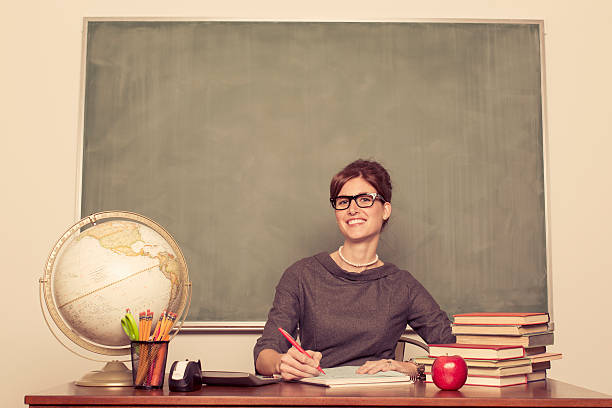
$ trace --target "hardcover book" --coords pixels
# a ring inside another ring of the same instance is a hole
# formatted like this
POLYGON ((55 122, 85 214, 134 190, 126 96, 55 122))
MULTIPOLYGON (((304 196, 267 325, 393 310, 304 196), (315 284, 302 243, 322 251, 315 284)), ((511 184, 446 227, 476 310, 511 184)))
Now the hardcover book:
POLYGON ((539 354, 529 355, 527 358, 532 362, 530 363, 535 364, 540 362, 544 362, 561 359, 563 354, 559 353, 541 353, 539 354))
MULTIPOLYGON (((465 385, 487 386, 494 387, 503 387, 527 383, 527 374, 521 374, 515 375, 502 377, 498 377, 476 376, 468 375, 465 385)), ((432 375, 427 373, 426 374, 426 382, 433 382, 432 375)))
POLYGON ((453 324, 452 329, 453 334, 458 335, 466 334, 483 335, 512 335, 516 336, 528 334, 548 332, 548 324, 520 325, 484 325, 462 324, 453 324))
POLYGON ((536 381, 545 380, 547 376, 546 374, 546 370, 542 370, 540 371, 535 371, 531 373, 527 374, 527 381, 530 382, 536 381))
POLYGON ((532 363, 531 367, 531 371, 534 372, 540 371, 544 371, 548 369, 550 369, 551 365, 550 361, 541 361, 543 362, 532 363))
POLYGON ((433 344, 429 345, 429 357, 437 357, 447 355, 458 355, 466 359, 497 360, 520 358, 524 357, 524 350, 522 346, 500 345, 492 345, 474 344, 472 345, 456 343, 451 343, 447 344, 433 344))
POLYGON ((525 355, 525 356, 529 356, 546 353, 546 346, 537 346, 535 347, 524 347, 525 355))
POLYGON ((551 331, 547 333, 543 333, 529 334, 518 336, 488 335, 475 335, 469 334, 461 335, 457 335, 456 338, 457 343, 468 344, 480 344, 503 345, 519 345, 525 347, 545 346, 554 344, 554 335, 551 331))
MULTIPOLYGON (((496 368, 514 367, 518 366, 531 365, 532 361, 528 358, 515 358, 517 359, 501 360, 485 360, 465 359, 468 369, 471 367, 496 368)), ((436 358, 432 357, 421 357, 413 359, 416 363, 431 367, 436 358)))
POLYGON ((502 324, 515 325, 540 324, 549 323, 549 318, 548 313, 506 313, 501 312, 497 313, 472 313, 454 314, 454 324, 481 324, 504 325, 502 324))
POLYGON ((474 367, 468 367, 468 376, 476 376, 497 377, 501 377, 512 376, 522 374, 527 374, 532 372, 532 367, 529 365, 524 365, 522 366, 508 367, 496 368, 474 367))
MULTIPOLYGON (((505 367, 495 368, 497 367, 482 367, 468 366, 468 376, 476 376, 497 377, 501 377, 522 374, 527 374, 532 372, 534 370, 530 364, 525 365, 505 367)), ((425 373, 432 373, 432 365, 425 365, 425 373)))

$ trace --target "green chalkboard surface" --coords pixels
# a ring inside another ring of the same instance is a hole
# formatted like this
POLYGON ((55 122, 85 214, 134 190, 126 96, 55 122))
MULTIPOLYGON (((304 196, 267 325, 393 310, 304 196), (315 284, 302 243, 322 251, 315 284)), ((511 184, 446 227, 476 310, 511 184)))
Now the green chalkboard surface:
POLYGON ((252 322, 265 320, 279 275, 295 260, 323 251, 333 252, 342 243, 329 202, 329 182, 334 173, 356 158, 379 159, 390 171, 394 185, 393 214, 379 245, 380 258, 413 272, 449 314, 473 311, 548 311, 548 301, 541 37, 541 22, 298 22, 86 20, 86 25, 81 204, 82 216, 105 210, 135 211, 159 222, 175 237, 185 254, 193 284, 193 298, 188 320, 203 322, 252 322))

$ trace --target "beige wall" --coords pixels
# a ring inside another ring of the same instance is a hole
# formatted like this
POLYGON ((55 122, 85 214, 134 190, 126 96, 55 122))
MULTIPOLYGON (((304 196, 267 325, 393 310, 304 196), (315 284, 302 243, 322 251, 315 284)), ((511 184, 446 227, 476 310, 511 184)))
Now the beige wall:
MULTIPOLYGON (((2 215, 0 240, 2 273, 8 284, 2 284, 2 306, 7 322, 2 340, 4 366, 1 399, 15 407, 23 401, 23 395, 74 379, 86 370, 97 369, 101 364, 82 360, 57 343, 43 322, 38 304, 38 279, 48 252, 59 235, 75 220, 75 184, 80 78, 82 17, 87 16, 177 16, 260 19, 321 19, 338 20, 404 18, 512 18, 545 20, 548 110, 549 184, 550 191, 553 301, 556 324, 556 351, 564 352, 564 359, 553 363, 551 377, 612 394, 608 367, 612 366, 612 354, 607 351, 612 341, 612 327, 606 319, 610 316, 612 259, 609 254, 612 200, 611 165, 607 157, 612 148, 612 110, 609 97, 612 93, 610 41, 612 37, 612 3, 605 0, 589 1, 484 0, 480 1, 345 1, 313 0, 300 2, 276 1, 161 1, 28 0, 21 2, 3 2, 1 31, 2 69, 1 169, 2 215)), ((250 370, 253 336, 189 336, 180 337, 173 345, 171 358, 201 358, 208 368, 250 370)))

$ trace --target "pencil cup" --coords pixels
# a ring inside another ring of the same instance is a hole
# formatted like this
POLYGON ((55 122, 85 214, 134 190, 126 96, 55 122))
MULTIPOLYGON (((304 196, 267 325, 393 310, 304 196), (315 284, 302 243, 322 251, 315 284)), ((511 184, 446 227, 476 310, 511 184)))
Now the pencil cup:
POLYGON ((164 381, 166 361, 169 341, 131 341, 131 355, 133 383, 135 388, 144 389, 162 389, 164 381))

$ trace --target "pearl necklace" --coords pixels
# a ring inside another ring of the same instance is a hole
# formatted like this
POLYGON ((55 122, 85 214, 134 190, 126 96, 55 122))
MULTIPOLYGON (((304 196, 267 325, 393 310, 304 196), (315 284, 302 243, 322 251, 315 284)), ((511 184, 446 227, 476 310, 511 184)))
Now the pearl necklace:
POLYGON ((361 264, 353 263, 347 260, 342 254, 342 252, 343 246, 340 246, 338 250, 338 254, 342 260, 344 262, 351 266, 358 268, 362 267, 366 267, 375 264, 379 259, 377 253, 373 261, 366 263, 361 264))

